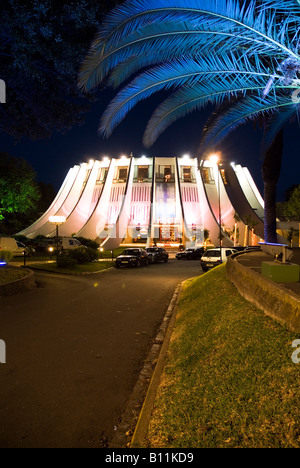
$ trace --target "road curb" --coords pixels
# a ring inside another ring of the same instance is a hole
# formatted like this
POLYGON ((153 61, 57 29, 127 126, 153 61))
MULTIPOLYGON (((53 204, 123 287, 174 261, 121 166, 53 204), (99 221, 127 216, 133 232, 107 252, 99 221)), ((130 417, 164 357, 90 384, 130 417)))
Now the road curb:
POLYGON ((57 271, 51 271, 46 269, 31 267, 33 266, 27 266, 26 268, 36 272, 38 273, 39 272, 45 273, 62 275, 69 276, 81 276, 98 275, 113 271, 115 270, 114 267, 111 267, 107 269, 93 272, 84 272, 72 273, 68 273, 57 271))
POLYGON ((0 297, 11 296, 13 296, 26 291, 35 287, 35 277, 34 272, 33 272, 29 269, 25 269, 25 270, 28 274, 22 278, 0 285, 0 297))
POLYGON ((170 340, 176 318, 176 311, 178 302, 184 281, 177 286, 159 330, 153 344, 132 394, 128 402, 122 421, 116 430, 113 438, 110 444, 110 448, 135 448, 142 447, 145 440, 155 398, 160 379, 165 363, 170 340))

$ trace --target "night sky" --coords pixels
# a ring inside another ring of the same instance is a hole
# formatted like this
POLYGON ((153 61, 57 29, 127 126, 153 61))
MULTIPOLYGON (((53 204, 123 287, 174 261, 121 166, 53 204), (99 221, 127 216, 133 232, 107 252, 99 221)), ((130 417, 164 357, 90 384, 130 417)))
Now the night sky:
MULTIPOLYGON (((150 157, 164 157, 181 156, 188 153, 193 157, 197 157, 203 126, 214 107, 209 107, 202 111, 194 112, 186 118, 179 120, 163 133, 153 147, 149 149, 143 148, 142 137, 148 121, 157 106, 167 97, 167 93, 160 93, 148 100, 140 103, 133 109, 109 139, 103 139, 97 133, 100 118, 111 99, 116 95, 113 90, 97 91, 99 101, 93 107, 91 112, 87 115, 83 126, 74 128, 65 135, 53 134, 51 139, 33 142, 23 139, 20 143, 15 145, 13 139, 1 133, 0 151, 6 151, 15 156, 24 158, 30 162, 37 174, 37 181, 54 184, 55 190, 59 189, 69 169, 76 164, 103 156, 117 157, 122 154, 132 154, 136 157, 146 154, 150 157)), ((261 154, 262 131, 254 127, 253 122, 241 127, 229 136, 220 147, 225 160, 241 164, 248 167, 259 189, 263 194, 263 188, 261 172, 262 161, 261 154)), ((298 145, 299 124, 286 125, 283 162, 280 181, 278 188, 278 201, 284 200, 285 191, 292 185, 300 183, 300 163, 298 145)), ((45 104, 50 97, 45 94, 45 104)), ((11 84, 7 82, 8 89, 11 84)))
MULTIPOLYGON (((188 153, 192 156, 196 156, 200 141, 202 128, 211 109, 201 112, 196 112, 184 119, 179 120, 162 135, 151 149, 145 149, 142 142, 142 138, 147 122, 162 96, 139 104, 126 118, 109 139, 104 139, 98 135, 97 131, 101 115, 108 101, 113 95, 109 92, 103 92, 102 100, 96 104, 86 118, 85 125, 75 128, 65 135, 54 134, 52 138, 47 140, 32 142, 25 140, 18 144, 14 144, 13 140, 5 135, 1 134, 1 150, 26 159, 30 162, 37 174, 37 180, 46 183, 52 183, 58 191, 69 169, 76 164, 107 155, 113 157, 133 153, 136 158, 144 154, 150 157, 168 157, 179 156, 188 153)), ((239 163, 248 167, 259 189, 263 194, 263 187, 261 173, 262 162, 260 148, 263 133, 251 123, 241 127, 228 137, 221 146, 224 159, 230 162, 239 163)), ((297 122, 285 128, 285 145, 282 170, 278 190, 278 201, 283 201, 285 192, 291 185, 300 183, 300 164, 298 142, 299 127, 297 122)))

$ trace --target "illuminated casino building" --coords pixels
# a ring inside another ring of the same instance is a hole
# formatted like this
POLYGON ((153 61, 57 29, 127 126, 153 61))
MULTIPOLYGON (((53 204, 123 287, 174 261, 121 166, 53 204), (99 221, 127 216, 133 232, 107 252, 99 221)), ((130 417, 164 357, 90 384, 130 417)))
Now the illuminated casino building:
POLYGON ((263 220, 264 214, 264 202, 247 168, 234 164, 215 162, 208 160, 202 161, 186 156, 179 158, 149 158, 145 156, 138 158, 124 156, 120 158, 96 160, 74 166, 67 175, 58 194, 46 213, 31 226, 20 233, 32 239, 38 235, 55 236, 55 226, 48 221, 51 216, 61 216, 67 220, 59 229, 60 235, 83 237, 95 240, 106 250, 114 249, 121 245, 160 245, 175 249, 182 245, 186 247, 195 247, 207 244, 219 245, 221 236, 223 246, 242 245, 256 245, 264 236, 263 220))

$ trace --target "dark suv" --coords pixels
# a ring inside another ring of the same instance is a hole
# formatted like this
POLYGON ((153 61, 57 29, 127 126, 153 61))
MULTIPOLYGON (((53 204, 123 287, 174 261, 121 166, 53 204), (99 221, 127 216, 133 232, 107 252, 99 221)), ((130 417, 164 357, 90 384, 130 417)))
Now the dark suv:
POLYGON ((169 254, 164 250, 166 249, 155 247, 149 247, 151 248, 147 248, 146 251, 148 254, 150 263, 156 263, 163 262, 167 263, 169 259, 169 254))
POLYGON ((147 253, 145 250, 137 248, 129 248, 131 249, 126 249, 121 255, 117 257, 116 262, 115 261, 116 268, 127 267, 140 267, 144 265, 148 265, 149 263, 149 258, 147 253))
POLYGON ((192 248, 186 249, 185 251, 177 253, 175 257, 179 260, 199 260, 205 252, 204 246, 200 248, 196 248, 198 249, 192 248))

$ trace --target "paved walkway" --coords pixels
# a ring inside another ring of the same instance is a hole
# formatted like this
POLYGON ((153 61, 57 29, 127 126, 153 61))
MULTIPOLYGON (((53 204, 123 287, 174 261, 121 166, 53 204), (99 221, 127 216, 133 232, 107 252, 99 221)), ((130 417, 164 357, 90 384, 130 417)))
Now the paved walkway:
POLYGON ((181 281, 202 274, 199 262, 181 262, 173 260, 168 264, 152 265, 145 268, 129 270, 114 270, 104 274, 85 277, 72 277, 49 274, 37 274, 38 288, 14 297, 0 298, 0 339, 5 340, 7 348, 7 365, 0 365, 0 447, 106 447, 113 437, 152 344, 176 287, 181 281))

